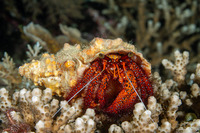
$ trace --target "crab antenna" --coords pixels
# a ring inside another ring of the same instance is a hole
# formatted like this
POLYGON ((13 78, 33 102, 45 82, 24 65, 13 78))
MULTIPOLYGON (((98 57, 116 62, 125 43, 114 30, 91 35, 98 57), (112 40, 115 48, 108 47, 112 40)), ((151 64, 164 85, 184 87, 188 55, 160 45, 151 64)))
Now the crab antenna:
MULTIPOLYGON (((104 71, 104 69, 92 79, 85 85, 77 92, 66 102, 68 103, 78 94, 86 87, 96 78, 104 71)), ((52 117, 53 119, 55 115, 59 112, 60 112, 60 110, 64 107, 60 107, 52 117)))
MULTIPOLYGON (((131 81, 126 72, 126 71, 125 69, 125 73, 130 83, 137 95, 140 101, 141 101, 144 106, 145 110, 147 110, 146 106, 145 105, 137 91, 133 85, 131 81)), ((150 115, 149 115, 152 122, 154 123, 154 120, 152 119, 150 115)))

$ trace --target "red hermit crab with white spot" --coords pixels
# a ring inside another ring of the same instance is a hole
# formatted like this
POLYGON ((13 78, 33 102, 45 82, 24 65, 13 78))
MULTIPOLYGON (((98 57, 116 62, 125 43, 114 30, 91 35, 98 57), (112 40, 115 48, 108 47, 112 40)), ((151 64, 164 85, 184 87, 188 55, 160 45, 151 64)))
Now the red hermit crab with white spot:
MULTIPOLYGON (((115 115, 119 114, 123 112, 126 112, 131 109, 138 100, 138 95, 145 104, 148 97, 153 95, 152 86, 149 79, 150 75, 150 64, 143 58, 141 54, 136 51, 134 46, 124 42, 120 39, 112 40, 105 40, 97 38, 92 41, 92 45, 87 49, 83 50, 81 57, 85 56, 89 58, 90 57, 95 55, 93 54, 99 55, 90 60, 90 64, 89 68, 85 70, 82 76, 77 83, 71 90, 66 99, 69 100, 72 96, 77 94, 82 89, 84 89, 83 92, 80 92, 84 98, 84 108, 95 108, 108 114, 115 115), (105 52, 105 46, 112 47, 113 44, 116 47, 113 49, 108 49, 105 52)), ((87 62, 84 59, 83 62, 87 62)))
POLYGON ((51 88, 53 92, 57 94, 66 98, 66 100, 70 101, 76 97, 83 97, 84 101, 84 108, 93 108, 104 113, 112 115, 117 115, 131 110, 136 102, 141 101, 146 102, 148 97, 153 95, 153 91, 152 86, 150 81, 151 71, 151 65, 147 60, 143 58, 142 54, 137 51, 134 46, 119 39, 112 40, 108 39, 94 38, 96 39, 92 40, 89 46, 86 46, 81 49, 80 45, 72 46, 68 44, 65 44, 64 48, 54 56, 46 54, 43 55, 40 61, 33 61, 20 67, 20 74, 32 79, 36 85, 43 85, 46 87, 51 88))

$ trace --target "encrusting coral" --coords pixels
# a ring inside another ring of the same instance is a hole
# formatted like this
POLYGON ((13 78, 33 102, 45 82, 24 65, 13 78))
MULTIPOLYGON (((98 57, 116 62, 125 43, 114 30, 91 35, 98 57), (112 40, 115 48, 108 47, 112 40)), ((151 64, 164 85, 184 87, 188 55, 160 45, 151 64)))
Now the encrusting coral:
MULTIPOLYGON (((52 53, 51 55, 46 53, 42 55, 40 61, 36 60, 32 60, 31 63, 27 63, 22 67, 20 67, 19 71, 22 75, 26 75, 27 78, 32 79, 35 84, 38 85, 43 85, 53 90, 53 93, 55 93, 59 95, 67 90, 65 89, 70 87, 67 86, 73 86, 76 81, 77 77, 77 72, 75 71, 76 65, 74 59, 74 57, 76 57, 80 50, 80 46, 79 45, 75 46, 70 46, 69 44, 65 44, 63 50, 61 50, 55 57, 52 53)), ((86 65, 80 65, 80 69, 86 65)))

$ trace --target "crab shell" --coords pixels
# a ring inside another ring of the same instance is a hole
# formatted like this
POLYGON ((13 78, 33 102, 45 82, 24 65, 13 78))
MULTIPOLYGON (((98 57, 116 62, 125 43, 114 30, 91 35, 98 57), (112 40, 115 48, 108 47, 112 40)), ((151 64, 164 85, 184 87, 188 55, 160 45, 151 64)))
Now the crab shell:
POLYGON ((106 55, 110 53, 127 53, 132 52, 133 54, 134 55, 130 58, 133 60, 139 65, 142 67, 145 73, 149 78, 151 74, 151 66, 149 62, 145 59, 141 53, 137 52, 137 51, 134 45, 125 42, 124 43, 122 39, 118 38, 113 40, 109 39, 96 38, 92 40, 88 48, 83 49, 83 51, 78 55, 80 56, 79 59, 84 63, 82 64, 87 64, 93 61, 98 58, 99 58, 99 54, 101 53, 106 55))
POLYGON ((77 81, 81 78, 85 70, 89 68, 91 62, 98 58, 100 53, 102 54, 117 53, 123 54, 131 52, 133 53, 132 59, 140 66, 141 66, 147 76, 150 77, 151 75, 151 66, 149 62, 144 58, 142 54, 137 51, 134 45, 124 42, 119 38, 113 40, 109 39, 95 38, 90 42, 90 45, 85 47, 81 49, 80 45, 73 46, 66 43, 63 49, 58 52, 55 56, 47 54, 48 53, 43 54, 40 60, 32 60, 31 63, 27 63, 20 67, 19 68, 19 73, 24 76, 32 80, 37 85, 44 86, 47 88, 51 88, 54 93, 60 96, 67 95, 71 88, 76 85, 77 81))

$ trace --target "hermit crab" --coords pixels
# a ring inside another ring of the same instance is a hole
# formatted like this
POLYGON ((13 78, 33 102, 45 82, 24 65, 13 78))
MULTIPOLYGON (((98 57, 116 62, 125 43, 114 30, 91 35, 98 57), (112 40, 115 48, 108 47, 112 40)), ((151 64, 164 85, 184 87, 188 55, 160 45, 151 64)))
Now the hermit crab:
POLYGON ((148 97, 153 95, 153 91, 150 79, 151 73, 151 65, 147 60, 143 58, 142 54, 137 51, 134 46, 119 39, 112 40, 110 39, 94 38, 91 42, 89 46, 82 47, 79 45, 72 46, 68 44, 65 44, 64 48, 54 56, 55 55, 44 54, 38 62, 34 60, 30 63, 25 64, 19 68, 20 74, 25 76, 33 80, 36 85, 43 85, 46 87, 51 88, 53 92, 63 97, 69 101, 77 97, 83 97, 84 101, 84 108, 94 108, 99 111, 112 115, 117 115, 131 110, 136 102, 140 101, 146 102, 148 97))

